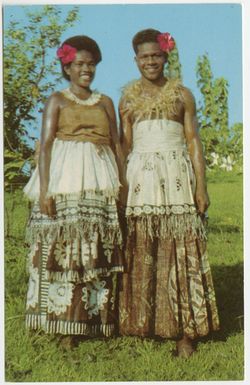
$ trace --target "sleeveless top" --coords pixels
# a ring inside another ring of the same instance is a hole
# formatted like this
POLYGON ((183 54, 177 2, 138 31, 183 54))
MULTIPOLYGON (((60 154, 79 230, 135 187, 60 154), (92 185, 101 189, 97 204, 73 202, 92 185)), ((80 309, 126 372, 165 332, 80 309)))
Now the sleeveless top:
POLYGON ((60 91, 68 101, 67 105, 61 109, 58 122, 58 129, 56 133, 56 138, 61 140, 72 141, 90 142, 96 144, 105 144, 109 145, 111 140, 110 133, 110 122, 106 111, 102 106, 98 105, 101 95, 93 92, 91 96, 85 101, 81 100, 74 96, 67 90, 60 91))

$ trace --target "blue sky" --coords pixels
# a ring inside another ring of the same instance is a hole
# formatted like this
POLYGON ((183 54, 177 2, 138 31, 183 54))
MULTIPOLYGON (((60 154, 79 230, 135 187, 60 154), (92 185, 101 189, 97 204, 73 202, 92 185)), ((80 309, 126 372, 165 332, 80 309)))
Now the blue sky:
MULTIPOLYGON (((62 36, 62 40, 77 34, 85 34, 95 39, 101 47, 104 60, 97 66, 97 72, 93 87, 111 96, 117 108, 121 87, 127 82, 140 76, 134 60, 134 54, 130 43, 135 33, 144 28, 154 28, 164 32, 169 31, 174 37, 178 46, 183 75, 183 83, 193 91, 199 106, 200 94, 196 82, 196 65, 198 56, 208 53, 214 77, 225 77, 229 83, 229 126, 237 122, 242 122, 242 24, 241 13, 242 9, 240 4, 166 4, 130 4, 96 4, 90 5, 80 4, 79 21, 62 36)), ((7 27, 12 14, 12 19, 19 20, 25 27, 25 10, 32 10, 39 9, 40 5, 28 5, 22 6, 4 5, 4 27, 7 27)), ((58 5, 66 15, 71 5, 58 5)), ((36 136, 40 134, 40 116, 37 120, 36 136)), ((68 83, 58 84, 58 89, 64 88, 68 83)))

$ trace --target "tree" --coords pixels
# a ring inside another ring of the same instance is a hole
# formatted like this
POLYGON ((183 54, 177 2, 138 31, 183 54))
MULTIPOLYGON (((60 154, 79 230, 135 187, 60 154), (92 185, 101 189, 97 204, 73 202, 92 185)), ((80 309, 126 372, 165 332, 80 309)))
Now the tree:
POLYGON ((5 157, 5 183, 24 181, 25 177, 24 167, 27 161, 31 160, 33 151, 25 139, 29 138, 28 129, 35 120, 34 112, 41 108, 47 97, 54 89, 56 82, 60 80, 61 75, 56 69, 56 59, 51 61, 49 58, 49 52, 59 46, 62 33, 74 24, 77 18, 78 7, 73 7, 67 14, 65 18, 62 17, 60 7, 51 5, 44 5, 39 11, 33 12, 27 12, 27 24, 24 26, 17 21, 11 21, 8 27, 5 31, 4 42, 4 135, 5 157))
POLYGON ((229 144, 231 149, 231 152, 234 158, 237 162, 238 166, 242 169, 243 157, 243 124, 241 123, 236 123, 231 127, 230 131, 231 137, 230 135, 230 140, 229 144))
POLYGON ((228 121, 228 81, 222 77, 215 79, 214 80, 209 59, 207 54, 198 58, 197 67, 197 83, 203 96, 203 100, 198 109, 198 118, 200 125, 200 133, 204 148, 205 156, 209 165, 213 161, 211 154, 216 153, 220 155, 229 154, 230 149, 229 144, 230 133, 228 121))

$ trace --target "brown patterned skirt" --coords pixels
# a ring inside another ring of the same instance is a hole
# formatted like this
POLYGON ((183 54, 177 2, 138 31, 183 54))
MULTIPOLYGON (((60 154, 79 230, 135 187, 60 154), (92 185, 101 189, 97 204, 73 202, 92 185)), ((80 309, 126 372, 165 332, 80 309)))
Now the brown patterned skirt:
POLYGON ((87 335, 112 335, 117 324, 116 307, 116 287, 117 273, 123 271, 122 242, 115 199, 111 197, 108 198, 100 194, 96 194, 91 197, 57 196, 56 201, 57 217, 53 220, 41 214, 37 202, 34 206, 27 231, 27 238, 30 244, 30 250, 28 261, 29 280, 26 313, 26 327, 33 329, 41 329, 48 333, 87 335))
POLYGON ((207 334, 211 331, 219 329, 219 322, 211 273, 209 264, 205 250, 206 244, 204 237, 196 237, 191 234, 179 238, 173 237, 162 238, 149 236, 147 230, 138 219, 133 222, 133 231, 128 238, 126 252, 127 271, 121 278, 119 302, 119 330, 122 335, 152 336, 156 335, 168 338, 178 338, 185 335, 193 339, 207 334))

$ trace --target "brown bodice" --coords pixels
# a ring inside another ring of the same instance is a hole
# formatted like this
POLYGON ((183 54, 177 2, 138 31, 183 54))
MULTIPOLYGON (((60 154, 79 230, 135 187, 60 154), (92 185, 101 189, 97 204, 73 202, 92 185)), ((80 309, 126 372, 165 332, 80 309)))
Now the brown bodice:
POLYGON ((110 129, 108 116, 105 110, 102 106, 97 104, 93 105, 82 105, 68 100, 68 104, 61 109, 59 117, 58 128, 56 135, 57 138, 63 140, 71 140, 76 141, 91 142, 95 144, 110 144, 110 129))

